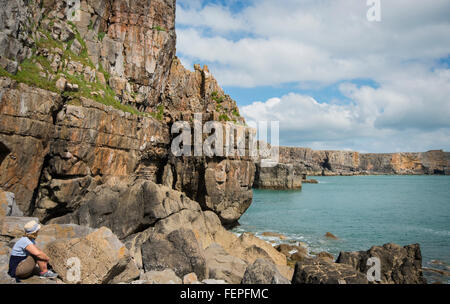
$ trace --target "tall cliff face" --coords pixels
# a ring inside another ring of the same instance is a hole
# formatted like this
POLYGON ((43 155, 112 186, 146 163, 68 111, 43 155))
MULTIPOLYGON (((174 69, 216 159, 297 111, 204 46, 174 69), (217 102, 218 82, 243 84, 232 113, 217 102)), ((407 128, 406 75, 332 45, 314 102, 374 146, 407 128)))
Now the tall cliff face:
POLYGON ((243 157, 175 157, 170 153, 171 127, 176 120, 192 121, 193 113, 203 113, 203 120, 231 121, 237 124, 244 123, 235 102, 225 94, 206 67, 195 66, 194 72, 185 69, 176 57, 175 0, 82 0, 80 10, 70 13, 68 1, 41 0, 37 1, 15 0, 0 0, 2 10, 0 17, 0 187, 14 193, 21 209, 28 214, 37 216, 45 222, 56 218, 73 219, 70 215, 87 203, 84 198, 113 178, 128 182, 133 179, 146 179, 186 193, 190 198, 198 201, 204 210, 211 210, 218 214, 224 224, 233 225, 251 204, 255 166, 250 159, 243 157))
POLYGON ((439 150, 420 153, 396 153, 374 154, 367 154, 349 151, 315 151, 308 148, 286 147, 280 147, 280 162, 294 165, 295 170, 298 175, 304 174, 311 175, 347 175, 370 174, 443 174, 447 175, 450 174, 450 153, 439 150))

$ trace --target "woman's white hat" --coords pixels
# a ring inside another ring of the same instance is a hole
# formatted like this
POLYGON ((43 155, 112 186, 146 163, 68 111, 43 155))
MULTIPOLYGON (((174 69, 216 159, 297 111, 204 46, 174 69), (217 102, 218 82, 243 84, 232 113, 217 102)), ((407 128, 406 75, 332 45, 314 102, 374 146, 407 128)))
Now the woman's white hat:
POLYGON ((37 222, 33 220, 25 224, 24 229, 26 234, 31 234, 36 232, 41 229, 41 225, 37 222))

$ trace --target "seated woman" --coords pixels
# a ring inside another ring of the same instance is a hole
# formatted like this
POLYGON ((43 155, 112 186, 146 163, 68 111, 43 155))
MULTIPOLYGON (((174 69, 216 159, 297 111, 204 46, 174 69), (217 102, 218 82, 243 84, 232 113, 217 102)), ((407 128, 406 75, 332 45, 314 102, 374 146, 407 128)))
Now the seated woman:
POLYGON ((16 242, 11 252, 8 274, 18 281, 21 279, 25 279, 31 276, 37 264, 40 271, 40 277, 45 278, 56 278, 57 274, 47 269, 48 265, 49 257, 35 245, 35 239, 37 238, 41 225, 35 221, 30 221, 24 227, 25 235, 16 242))

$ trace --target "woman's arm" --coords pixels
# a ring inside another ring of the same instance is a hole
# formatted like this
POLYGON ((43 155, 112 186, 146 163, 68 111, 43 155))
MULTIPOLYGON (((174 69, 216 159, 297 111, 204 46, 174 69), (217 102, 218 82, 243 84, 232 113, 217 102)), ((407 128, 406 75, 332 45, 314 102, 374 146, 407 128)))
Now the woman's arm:
POLYGON ((49 261, 49 257, 36 246, 34 244, 30 244, 25 248, 31 255, 36 256, 39 260, 48 261, 49 261))

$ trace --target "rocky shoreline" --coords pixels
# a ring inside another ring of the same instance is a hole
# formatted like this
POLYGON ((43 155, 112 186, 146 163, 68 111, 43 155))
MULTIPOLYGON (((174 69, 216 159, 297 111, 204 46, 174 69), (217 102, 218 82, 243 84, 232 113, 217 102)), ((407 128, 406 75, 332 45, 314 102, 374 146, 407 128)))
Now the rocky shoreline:
POLYGON ((258 189, 287 190, 298 189, 302 189, 302 183, 308 183, 317 184, 317 180, 311 179, 307 179, 307 176, 348 176, 371 175, 450 175, 450 152, 445 152, 441 150, 430 151, 422 153, 403 153, 365 154, 356 152, 344 151, 316 151, 308 148, 290 147, 285 147, 279 146, 280 157, 279 162, 276 166, 262 168, 259 162, 255 163, 256 167, 256 171, 253 188, 258 189))
POLYGON ((280 163, 293 165, 296 176, 300 176, 304 175, 313 176, 333 176, 340 175, 344 176, 359 175, 450 175, 450 152, 445 152, 442 150, 437 150, 420 153, 363 153, 348 151, 323 151, 297 147, 279 147, 280 155, 280 163))
MULTIPOLYGON (((30 279, 23 283, 31 283, 134 284, 271 284, 369 284, 366 274, 368 270, 367 261, 368 257, 378 257, 381 262, 381 281, 369 283, 396 284, 422 284, 427 282, 423 277, 421 250, 418 244, 403 247, 393 244, 387 244, 381 247, 374 246, 369 251, 353 252, 341 252, 335 262, 333 256, 325 252, 311 256, 301 244, 295 245, 282 244, 275 247, 250 233, 244 233, 238 236, 224 229, 215 213, 201 210, 199 204, 186 198, 183 194, 146 181, 156 197, 163 199, 154 210, 158 210, 160 218, 154 226, 142 232, 128 236, 117 237, 124 230, 118 230, 116 234, 108 227, 92 228, 86 225, 68 224, 50 224, 44 225, 36 241, 38 247, 42 248, 50 257, 52 267, 60 276, 57 281, 30 279), (82 270, 75 281, 67 261, 76 257, 82 270)), ((22 227, 27 221, 37 218, 11 216, 16 204, 14 200, 10 199, 5 203, 1 201, 2 213, 0 220, 0 284, 15 283, 7 274, 9 254, 14 243, 23 234, 22 227)), ((281 234, 267 233, 264 235, 287 240, 281 234)))

